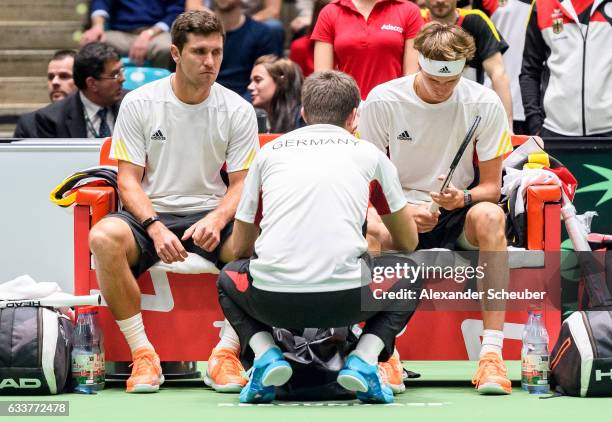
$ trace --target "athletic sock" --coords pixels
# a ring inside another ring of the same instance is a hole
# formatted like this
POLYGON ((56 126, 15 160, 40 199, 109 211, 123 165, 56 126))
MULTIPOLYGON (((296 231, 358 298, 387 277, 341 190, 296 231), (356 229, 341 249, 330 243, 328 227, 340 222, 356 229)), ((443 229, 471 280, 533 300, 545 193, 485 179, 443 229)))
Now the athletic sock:
POLYGON ((371 365, 376 365, 379 360, 379 356, 385 345, 381 339, 377 336, 372 334, 363 334, 360 338, 355 350, 350 353, 359 357, 367 363, 371 365))
POLYGON ((257 359, 267 352, 271 347, 276 347, 271 333, 266 331, 262 331, 257 333, 251 337, 249 341, 249 345, 253 351, 255 355, 255 359, 257 359))
POLYGON ((116 321, 121 331, 124 335, 132 353, 136 350, 143 347, 154 349, 147 337, 145 332, 141 313, 137 313, 136 315, 124 320, 118 320, 116 321))
POLYGON ((228 321, 225 318, 224 324, 221 330, 221 339, 215 347, 215 349, 220 349, 222 348, 231 350, 237 354, 239 354, 240 350, 240 344, 238 335, 228 321))
POLYGON ((492 352, 497 353, 501 358, 504 336, 503 331, 485 329, 483 333, 483 339, 480 354, 481 359, 486 353, 492 352))

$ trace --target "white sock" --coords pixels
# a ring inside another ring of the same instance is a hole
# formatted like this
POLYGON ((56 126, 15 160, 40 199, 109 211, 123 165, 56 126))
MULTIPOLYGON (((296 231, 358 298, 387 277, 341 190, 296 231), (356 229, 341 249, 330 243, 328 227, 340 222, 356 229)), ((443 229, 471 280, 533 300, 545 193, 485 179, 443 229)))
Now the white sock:
POLYGON ((483 333, 483 338, 482 345, 480 353, 480 357, 485 356, 483 355, 490 352, 494 352, 501 356, 502 356, 502 351, 504 336, 503 331, 495 330, 485 329, 483 333))
POLYGON ((125 337, 132 353, 139 348, 146 347, 154 349, 147 337, 145 332, 141 313, 138 313, 134 316, 124 320, 118 320, 116 321, 121 331, 125 337))
POLYGON ((231 350, 237 354, 239 354, 240 350, 240 344, 238 335, 228 321, 225 318, 224 325, 221 330, 221 338, 217 345, 216 345, 215 349, 219 349, 223 348, 231 350))
POLYGON ((372 334, 363 334, 360 338, 355 350, 350 354, 355 354, 367 363, 371 365, 376 365, 378 362, 380 353, 384 348, 384 344, 382 340, 377 336, 372 334))
POLYGON ((249 341, 249 345, 252 349, 255 355, 255 359, 257 359, 267 352, 270 348, 275 347, 275 344, 272 336, 269 332, 263 331, 264 332, 259 332, 252 336, 249 341))

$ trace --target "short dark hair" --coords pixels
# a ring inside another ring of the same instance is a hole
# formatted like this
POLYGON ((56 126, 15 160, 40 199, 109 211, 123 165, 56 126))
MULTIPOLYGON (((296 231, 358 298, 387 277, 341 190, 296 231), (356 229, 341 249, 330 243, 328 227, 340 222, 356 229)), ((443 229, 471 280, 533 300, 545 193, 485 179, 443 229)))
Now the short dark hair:
POLYGON ((191 33, 205 36, 211 34, 216 33, 220 34, 225 42, 225 32, 222 23, 215 14, 207 11, 188 11, 179 15, 173 23, 171 29, 171 34, 172 44, 176 46, 180 53, 187 40, 187 35, 191 33))
POLYGON ((353 78, 347 74, 339 71, 328 70, 314 73, 307 77, 303 85, 302 94, 302 104, 304 111, 304 116, 308 124, 332 124, 338 126, 343 127, 347 119, 352 111, 359 106, 360 100, 360 93, 357 84, 353 78))
POLYGON ((57 50, 52 57, 51 60, 62 60, 67 57, 71 57, 74 58, 77 53, 75 50, 69 49, 60 49, 62 50, 57 50))
POLYGON ((110 61, 120 61, 120 55, 117 49, 107 43, 101 42, 94 42, 84 46, 75 56, 73 71, 73 77, 75 85, 81 90, 86 89, 86 78, 92 77, 98 80, 105 70, 105 64, 110 61))

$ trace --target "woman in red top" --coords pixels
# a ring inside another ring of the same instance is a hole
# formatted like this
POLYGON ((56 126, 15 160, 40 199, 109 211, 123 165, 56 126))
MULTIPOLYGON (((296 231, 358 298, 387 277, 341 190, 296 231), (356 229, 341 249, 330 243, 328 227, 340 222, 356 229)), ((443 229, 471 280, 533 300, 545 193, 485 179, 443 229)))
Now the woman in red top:
POLYGON ((307 34, 293 41, 290 46, 289 58, 299 65, 305 78, 314 72, 314 48, 315 42, 310 38, 321 11, 332 0, 316 0, 313 7, 311 23, 307 30, 307 34))
POLYGON ((423 24, 419 9, 415 4, 407 0, 333 0, 331 4, 327 5, 321 12, 311 37, 315 42, 314 67, 316 71, 336 68, 353 76, 360 87, 362 98, 366 98, 371 89, 384 82, 418 71, 417 54, 413 47, 413 40, 423 24))

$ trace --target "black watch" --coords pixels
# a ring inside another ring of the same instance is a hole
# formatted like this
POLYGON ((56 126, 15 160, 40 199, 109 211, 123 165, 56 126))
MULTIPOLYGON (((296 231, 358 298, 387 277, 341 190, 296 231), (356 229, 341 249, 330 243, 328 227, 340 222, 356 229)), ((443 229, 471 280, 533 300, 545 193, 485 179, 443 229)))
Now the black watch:
POLYGON ((145 220, 141 223, 144 229, 147 230, 148 227, 154 223, 158 221, 160 221, 160 219, 158 215, 153 215, 145 220))
POLYGON ((464 190, 464 207, 466 207, 472 205, 473 202, 471 194, 469 191, 470 190, 464 190))

